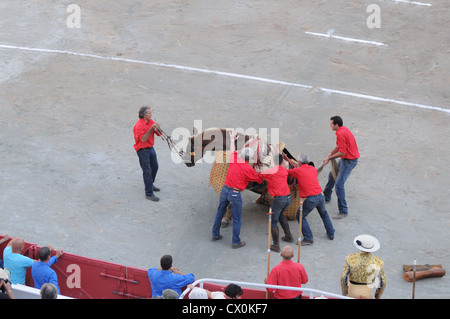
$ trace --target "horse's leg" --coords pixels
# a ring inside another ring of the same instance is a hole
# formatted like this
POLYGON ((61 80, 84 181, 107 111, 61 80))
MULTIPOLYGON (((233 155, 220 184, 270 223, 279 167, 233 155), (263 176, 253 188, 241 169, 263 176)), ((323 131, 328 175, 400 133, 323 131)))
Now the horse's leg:
POLYGON ((227 211, 221 222, 221 228, 225 228, 228 227, 230 222, 231 222, 232 218, 232 213, 229 205, 227 208, 227 211))

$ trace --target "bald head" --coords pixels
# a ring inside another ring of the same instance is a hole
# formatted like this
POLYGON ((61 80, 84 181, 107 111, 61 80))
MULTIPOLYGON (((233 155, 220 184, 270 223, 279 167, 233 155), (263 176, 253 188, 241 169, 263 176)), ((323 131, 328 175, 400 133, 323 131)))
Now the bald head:
POLYGON ((292 247, 288 246, 285 246, 282 250, 280 255, 281 255, 284 260, 290 260, 293 256, 293 251, 292 247))
POLYGON ((25 244, 23 238, 22 238, 17 237, 12 240, 11 245, 12 251, 15 253, 20 253, 23 249, 25 244))

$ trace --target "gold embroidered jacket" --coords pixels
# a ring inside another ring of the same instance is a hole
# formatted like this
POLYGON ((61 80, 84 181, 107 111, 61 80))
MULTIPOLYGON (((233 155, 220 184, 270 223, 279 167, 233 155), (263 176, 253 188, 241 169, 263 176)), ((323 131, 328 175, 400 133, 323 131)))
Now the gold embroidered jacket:
POLYGON ((351 281, 352 283, 361 284, 376 285, 375 298, 380 298, 386 286, 386 278, 384 268, 384 262, 378 257, 370 253, 364 252, 359 252, 347 256, 344 265, 341 276, 341 288, 343 296, 348 294, 348 282, 351 281))

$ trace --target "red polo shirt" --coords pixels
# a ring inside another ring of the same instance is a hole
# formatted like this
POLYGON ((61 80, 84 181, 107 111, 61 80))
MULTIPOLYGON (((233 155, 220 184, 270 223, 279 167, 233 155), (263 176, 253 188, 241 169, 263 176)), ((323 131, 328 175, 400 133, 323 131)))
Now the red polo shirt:
MULTIPOLYGON (((269 275, 266 283, 270 285, 289 286, 301 288, 302 284, 306 284, 308 281, 308 276, 303 266, 299 263, 295 263, 291 260, 283 260, 272 269, 269 275)), ((291 299, 297 297, 303 293, 299 291, 288 290, 282 289, 278 289, 266 288, 270 291, 274 293, 275 298, 280 299, 291 299)))
POLYGON ((235 151, 230 154, 230 159, 228 171, 225 181, 225 185, 234 188, 241 190, 241 191, 245 189, 250 181, 262 183, 262 179, 258 175, 254 169, 247 163, 243 159, 239 158, 237 152, 235 151))
POLYGON ((159 137, 161 134, 154 131, 150 135, 147 141, 142 143, 141 139, 144 134, 148 132, 148 131, 155 122, 151 119, 147 122, 143 119, 139 119, 135 125, 133 129, 133 130, 135 141, 134 147, 136 151, 137 151, 142 148, 146 148, 153 147, 154 143, 154 134, 157 134, 159 137))
POLYGON ((278 165, 268 169, 264 171, 259 174, 263 179, 267 181, 267 185, 270 196, 285 196, 290 194, 290 189, 287 183, 288 171, 284 166, 278 165))
POLYGON ((304 197, 316 195, 320 194, 322 191, 318 179, 318 173, 316 168, 312 166, 307 164, 302 164, 300 167, 288 170, 288 174, 296 178, 298 182, 298 186, 299 192, 300 197, 304 197))
POLYGON ((360 156, 356 141, 353 135, 349 129, 344 126, 340 126, 336 132, 336 143, 338 147, 339 152, 345 153, 346 154, 340 158, 347 159, 355 159, 360 157, 360 156))

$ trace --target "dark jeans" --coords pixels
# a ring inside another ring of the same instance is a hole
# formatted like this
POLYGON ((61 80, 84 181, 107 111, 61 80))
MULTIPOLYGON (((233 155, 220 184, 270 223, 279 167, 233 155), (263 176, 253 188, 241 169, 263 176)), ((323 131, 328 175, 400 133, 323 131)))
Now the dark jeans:
POLYGON ((153 184, 155 180, 158 169, 158 162, 156 153, 153 147, 150 148, 146 148, 142 149, 136 152, 139 158, 139 162, 143 172, 143 177, 145 188, 145 196, 153 196, 153 184))
MULTIPOLYGON (((302 232, 305 241, 313 241, 313 236, 306 218, 311 211, 316 207, 322 220, 327 233, 330 238, 334 237, 335 230, 334 229, 330 218, 326 210, 325 205, 325 199, 323 193, 320 194, 306 197, 303 203, 302 224, 302 232)), ((296 216, 297 221, 299 221, 299 215, 300 209, 299 209, 296 216)))
POLYGON ((345 190, 344 185, 354 167, 358 164, 358 159, 348 160, 350 159, 340 159, 338 164, 339 170, 336 180, 334 180, 332 175, 330 171, 328 178, 328 181, 325 188, 323 192, 327 201, 331 200, 332 189, 335 188, 336 194, 338 201, 338 205, 339 213, 344 214, 348 214, 348 208, 347 203, 345 197, 345 190))
POLYGON ((277 224, 278 220, 282 220, 286 218, 284 215, 284 213, 291 203, 291 197, 292 196, 289 195, 285 196, 275 196, 272 203, 271 207, 272 211, 272 227, 277 227, 277 224))
POLYGON ((241 193, 239 191, 235 191, 224 186, 221 191, 219 204, 217 212, 212 230, 212 237, 216 238, 220 235, 220 231, 221 223, 223 217, 226 212, 229 203, 232 214, 233 222, 233 229, 232 244, 236 245, 241 243, 240 236, 241 223, 242 203, 241 193))

